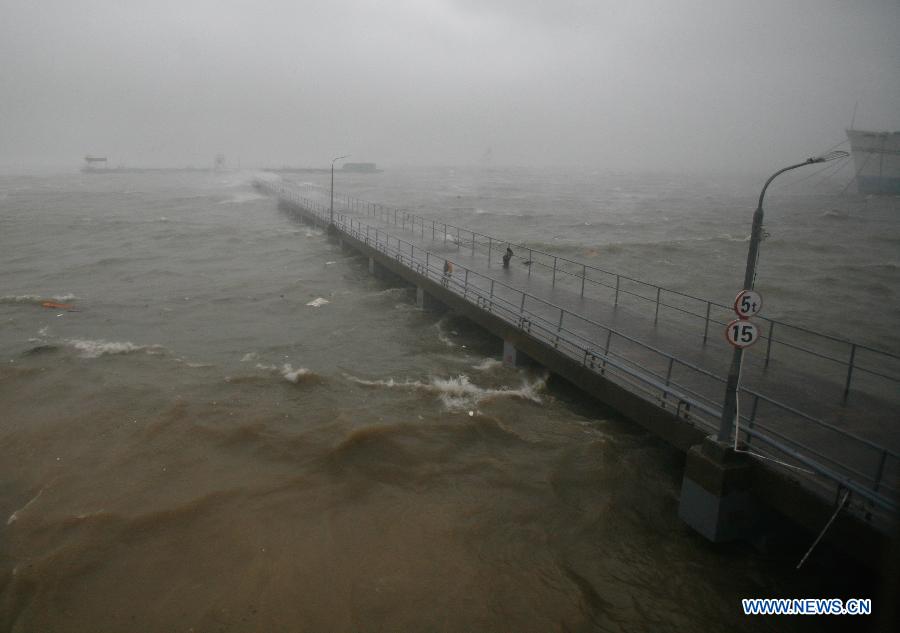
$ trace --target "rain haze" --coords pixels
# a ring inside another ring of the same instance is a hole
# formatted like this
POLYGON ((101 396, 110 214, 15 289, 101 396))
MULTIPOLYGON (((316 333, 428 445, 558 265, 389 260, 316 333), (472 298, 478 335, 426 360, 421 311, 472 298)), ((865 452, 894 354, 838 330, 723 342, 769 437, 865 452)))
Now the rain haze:
POLYGON ((555 0, 255 0, 0 0, 0 632, 170 631, 174 632, 663 631, 898 631, 900 451, 900 45, 899 0, 555 0), (784 606, 752 599, 782 598, 807 618, 751 614, 784 606))
POLYGON ((476 164, 489 147, 498 165, 590 165, 605 169, 680 171, 686 169, 760 170, 823 150, 841 139, 856 107, 856 125, 870 130, 900 128, 900 7, 895 0, 722 2, 653 2, 465 0, 285 2, 32 2, 5 0, 0 5, 0 162, 8 166, 71 165, 87 152, 107 154, 112 162, 133 165, 204 165, 219 151, 248 165, 325 165, 332 156, 345 153, 386 164, 476 164))

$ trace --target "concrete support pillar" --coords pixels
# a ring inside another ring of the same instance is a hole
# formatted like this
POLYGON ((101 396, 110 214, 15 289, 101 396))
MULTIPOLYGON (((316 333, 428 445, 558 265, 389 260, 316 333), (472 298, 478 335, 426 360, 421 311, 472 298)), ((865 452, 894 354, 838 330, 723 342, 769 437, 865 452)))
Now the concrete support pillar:
POLYGON ((442 312, 446 310, 446 306, 430 294, 424 290, 424 288, 417 286, 416 289, 416 304, 418 308, 429 311, 442 312))
POLYGON ((530 363, 531 359, 526 355, 515 347, 514 343, 508 339, 504 339, 503 344, 503 364, 509 367, 520 367, 530 363))
POLYGON ((694 446, 688 451, 679 506, 679 517, 695 530, 712 542, 732 541, 751 538, 758 525, 758 514, 755 502, 750 491, 751 479, 751 464, 747 455, 737 453, 728 445, 717 442, 714 437, 709 437, 701 444, 694 446))
POLYGON ((376 271, 376 263, 373 257, 369 256, 371 257, 368 257, 368 269, 370 274, 375 275, 376 271))

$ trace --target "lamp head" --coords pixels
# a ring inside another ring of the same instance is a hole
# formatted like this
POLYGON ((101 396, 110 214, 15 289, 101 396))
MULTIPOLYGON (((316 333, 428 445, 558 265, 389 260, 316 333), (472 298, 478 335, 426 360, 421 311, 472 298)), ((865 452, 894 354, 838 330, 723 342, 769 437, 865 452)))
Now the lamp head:
POLYGON ((809 158, 806 163, 820 163, 829 162, 834 160, 848 157, 849 153, 845 151, 839 150, 835 150, 837 151, 832 151, 820 156, 809 158))

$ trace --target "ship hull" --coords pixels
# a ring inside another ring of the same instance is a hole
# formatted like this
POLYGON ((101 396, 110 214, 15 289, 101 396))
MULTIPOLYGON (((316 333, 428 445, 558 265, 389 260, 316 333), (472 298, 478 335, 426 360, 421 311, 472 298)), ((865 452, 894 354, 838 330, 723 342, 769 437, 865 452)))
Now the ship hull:
POLYGON ((873 132, 858 130, 847 130, 856 173, 857 187, 860 194, 900 195, 900 132, 873 132))

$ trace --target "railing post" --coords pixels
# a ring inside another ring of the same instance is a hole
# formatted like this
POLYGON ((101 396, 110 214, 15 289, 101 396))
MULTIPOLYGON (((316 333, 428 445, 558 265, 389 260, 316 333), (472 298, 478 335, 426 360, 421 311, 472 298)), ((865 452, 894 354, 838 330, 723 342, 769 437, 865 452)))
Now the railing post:
POLYGON ((447 237, 447 226, 445 222, 443 225, 444 229, 443 230, 443 243, 444 247, 446 247, 447 237))
POLYGON ((429 273, 430 265, 430 251, 426 251, 426 278, 430 277, 429 273))
POLYGON ((617 274, 616 277, 615 298, 614 302, 614 306, 618 305, 619 292, 620 286, 620 275, 617 274))
POLYGON ((558 257, 554 256, 553 263, 552 285, 552 287, 555 287, 556 274, 557 268, 557 258, 558 257))
POLYGON ((605 374, 605 368, 607 364, 607 359, 609 351, 611 344, 612 330, 607 328, 607 336, 605 345, 604 350, 604 356, 603 361, 601 367, 601 374, 605 374))
POLYGON ((464 282, 464 299, 467 299, 468 279, 469 277, 469 269, 467 268, 465 269, 464 282))
POLYGON ((528 271, 528 276, 530 277, 532 272, 533 260, 533 250, 529 249, 528 271))
POLYGON ((703 343, 706 344, 708 337, 710 314, 711 305, 708 300, 706 303, 706 313, 704 331, 703 339, 703 343))
POLYGON ((773 340, 773 332, 775 324, 775 321, 770 321, 770 325, 769 329, 765 360, 764 367, 767 368, 771 357, 771 352, 773 340))
POLYGON ((851 381, 854 366, 854 362, 856 350, 856 343, 851 344, 851 348, 850 357, 848 363, 848 368, 844 391, 843 396, 843 402, 846 403, 848 397, 851 381))
POLYGON ((660 297, 661 287, 657 286, 656 301, 655 315, 654 320, 654 324, 656 324, 658 320, 659 307, 660 303, 660 297))
POLYGON ((473 258, 475 254, 475 233, 472 231, 470 231, 472 235, 472 239, 471 254, 473 258))
POLYGON ((459 227, 456 227, 457 229, 456 241, 457 251, 458 253, 460 250, 460 231, 459 227))
POLYGON ((887 456, 887 449, 882 449, 881 455, 875 477, 874 481, 873 490, 877 492, 879 488, 882 478, 887 456))
MULTIPOLYGON (((755 421, 759 402, 759 395, 754 393, 754 399, 753 404, 751 410, 751 414, 747 426, 747 430, 752 430, 754 426, 755 421)), ((747 437, 746 444, 749 446, 751 442, 751 435, 747 432, 747 437)))
POLYGON ((433 219, 432 224, 432 241, 436 240, 435 239, 435 222, 433 219))
POLYGON ((586 266, 583 264, 582 278, 581 283, 581 296, 583 299, 584 295, 584 291, 586 274, 586 266))
MULTIPOLYGON (((670 384, 674 361, 674 357, 670 355, 669 359, 666 376, 665 383, 666 389, 670 384)), ((663 400, 662 407, 665 408, 665 401, 667 401, 668 395, 668 389, 663 394, 663 400)))
POLYGON ((561 333, 562 325, 565 311, 561 307, 560 311, 560 315, 554 346, 558 348, 559 338, 561 333))
POLYGON ((488 258, 487 260, 488 264, 489 269, 491 264, 492 246, 492 239, 489 235, 488 246, 488 258))
POLYGON ((526 298, 526 294, 523 290, 522 295, 522 297, 520 307, 520 315, 524 315, 524 307, 526 298))

